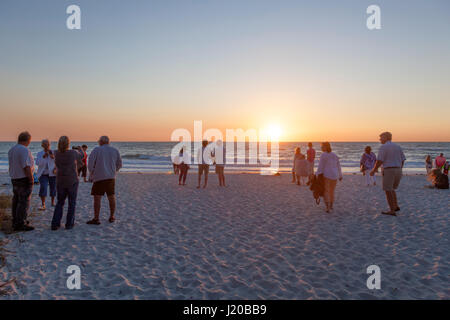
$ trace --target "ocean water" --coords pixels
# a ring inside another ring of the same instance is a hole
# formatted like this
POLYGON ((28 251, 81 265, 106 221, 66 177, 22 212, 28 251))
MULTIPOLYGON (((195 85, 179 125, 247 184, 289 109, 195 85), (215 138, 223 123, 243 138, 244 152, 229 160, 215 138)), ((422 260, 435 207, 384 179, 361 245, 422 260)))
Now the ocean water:
MULTIPOLYGON (((117 142, 111 144, 120 150, 123 160, 123 167, 122 171, 129 172, 168 172, 172 170, 172 166, 170 158, 171 150, 176 143, 172 142, 117 142)), ((399 143, 403 149, 407 159, 405 166, 405 171, 417 173, 425 173, 424 159, 429 153, 434 159, 440 152, 450 158, 450 142, 441 142, 437 143, 429 142, 408 142, 406 143, 399 143)), ((366 145, 370 145, 376 154, 380 145, 378 142, 337 142, 332 144, 333 151, 339 156, 341 163, 344 172, 359 172, 359 161, 366 145)), ((302 152, 306 151, 307 143, 303 142, 279 142, 279 164, 281 172, 287 172, 291 170, 292 166, 293 152, 295 147, 301 147, 302 152)), ((226 171, 248 172, 259 171, 262 165, 253 165, 249 164, 250 158, 246 152, 246 165, 227 164, 226 171)), ((14 142, 0 142, 0 172, 4 172, 8 171, 8 160, 7 155, 9 148, 15 144, 14 142)), ((30 148, 34 156, 41 150, 40 142, 31 142, 30 148)), ((88 153, 98 144, 94 142, 72 142, 71 146, 84 144, 88 145, 88 153)), ((313 143, 317 153, 316 164, 317 167, 317 160, 320 155, 320 143, 313 143)), ((56 143, 52 142, 52 148, 56 149, 56 143)), ((195 169, 196 165, 190 166, 195 169)))

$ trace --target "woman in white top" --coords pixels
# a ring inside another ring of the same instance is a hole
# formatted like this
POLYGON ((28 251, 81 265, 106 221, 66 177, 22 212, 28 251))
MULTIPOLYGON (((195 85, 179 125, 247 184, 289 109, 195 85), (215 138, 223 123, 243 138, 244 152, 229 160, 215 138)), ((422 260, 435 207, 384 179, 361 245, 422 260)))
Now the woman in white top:
POLYGON ((42 205, 38 210, 46 210, 45 202, 47 195, 47 190, 49 186, 50 188, 51 205, 55 207, 56 185, 56 177, 55 156, 50 147, 50 141, 47 139, 43 139, 41 145, 43 150, 38 153, 36 159, 36 165, 38 166, 37 175, 39 180, 40 186, 39 196, 40 196, 42 205))
POLYGON ((342 181, 342 172, 340 162, 338 156, 332 152, 331 146, 329 142, 322 142, 321 148, 323 152, 320 157, 318 168, 316 174, 317 176, 323 173, 324 179, 324 198, 326 206, 326 212, 329 213, 333 211, 334 196, 337 180, 342 181))

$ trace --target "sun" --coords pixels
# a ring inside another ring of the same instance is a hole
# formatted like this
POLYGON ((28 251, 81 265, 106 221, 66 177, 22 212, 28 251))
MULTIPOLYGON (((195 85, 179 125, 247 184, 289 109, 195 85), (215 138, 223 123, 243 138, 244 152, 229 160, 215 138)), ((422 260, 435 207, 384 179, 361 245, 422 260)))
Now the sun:
POLYGON ((265 131, 268 137, 272 141, 279 141, 280 138, 282 134, 282 130, 280 126, 276 124, 270 124, 266 129, 265 131))

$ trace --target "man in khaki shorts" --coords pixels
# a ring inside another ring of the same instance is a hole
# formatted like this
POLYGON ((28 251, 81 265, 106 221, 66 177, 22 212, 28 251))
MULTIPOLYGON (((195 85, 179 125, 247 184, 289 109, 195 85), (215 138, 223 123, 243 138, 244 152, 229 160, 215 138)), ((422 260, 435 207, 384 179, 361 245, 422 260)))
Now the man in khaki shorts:
POLYGON ((380 136, 380 141, 382 145, 380 148, 375 166, 370 173, 372 177, 379 167, 383 165, 383 189, 386 194, 387 201, 391 211, 381 212, 384 214, 396 216, 396 211, 400 210, 397 200, 396 190, 399 186, 402 175, 402 170, 406 158, 400 146, 392 142, 392 134, 389 132, 383 132, 380 136))

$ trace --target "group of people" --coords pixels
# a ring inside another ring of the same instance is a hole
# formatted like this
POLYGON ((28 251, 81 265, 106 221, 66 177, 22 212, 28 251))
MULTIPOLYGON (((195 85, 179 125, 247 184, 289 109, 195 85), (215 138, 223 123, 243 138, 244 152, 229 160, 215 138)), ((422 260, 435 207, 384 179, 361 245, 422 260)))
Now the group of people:
MULTIPOLYGON (((392 142, 392 134, 389 132, 384 132, 380 134, 381 146, 378 153, 378 157, 373 153, 370 146, 366 147, 360 161, 361 170, 365 176, 367 185, 376 185, 375 175, 379 168, 382 167, 383 187, 389 207, 389 211, 382 211, 383 214, 395 216, 400 209, 398 203, 396 191, 399 186, 402 175, 402 171, 406 158, 401 147, 392 142)), ((299 176, 307 176, 305 172, 305 165, 308 169, 308 176, 321 181, 323 185, 323 196, 327 213, 333 212, 334 198, 335 190, 338 180, 341 181, 343 178, 341 166, 338 156, 333 152, 329 142, 322 142, 321 147, 322 153, 320 157, 317 170, 314 175, 314 164, 315 152, 310 142, 306 161, 310 160, 309 165, 305 161, 305 156, 301 154, 300 148, 296 148, 294 157, 293 176, 293 183, 297 177, 297 183, 302 184, 299 180, 299 176)), ((312 183, 311 178, 307 184, 312 183)))
POLYGON ((292 172, 292 183, 296 183, 301 186, 302 182, 307 185, 311 184, 311 179, 314 174, 314 163, 316 155, 315 149, 313 147, 312 143, 308 143, 308 148, 306 152, 306 157, 301 151, 301 147, 296 147, 294 152, 294 156, 292 172), (305 182, 306 178, 309 180, 305 182))
MULTIPOLYGON (((225 177, 224 173, 226 158, 225 156, 226 150, 222 140, 219 140, 212 145, 208 140, 202 140, 202 147, 198 149, 197 157, 198 161, 198 181, 197 188, 201 188, 201 184, 202 176, 204 176, 204 181, 203 188, 207 188, 209 170, 211 165, 215 165, 215 173, 218 175, 219 185, 225 187, 225 177)), ((178 175, 178 181, 179 185, 186 185, 186 179, 188 171, 190 168, 190 160, 188 155, 183 147, 180 151, 178 156, 173 163, 174 174, 178 175)))
POLYGON ((99 146, 93 149, 88 158, 86 151, 88 146, 75 147, 69 150, 71 140, 66 136, 60 136, 58 143, 57 150, 53 151, 49 139, 44 139, 41 144, 43 149, 37 154, 35 162, 28 147, 31 142, 31 135, 27 132, 21 132, 18 137, 18 143, 8 151, 9 171, 13 188, 13 198, 12 207, 13 227, 14 231, 29 231, 34 230, 27 219, 34 182, 33 174, 36 170, 39 179, 41 204, 40 210, 46 210, 46 200, 48 188, 50 189, 51 205, 55 207, 50 229, 55 230, 60 228, 65 200, 68 199, 68 208, 65 226, 66 229, 73 229, 75 221, 75 212, 80 174, 87 183, 87 174, 89 170, 89 181, 93 182, 91 194, 94 198, 94 218, 86 222, 89 224, 98 225, 101 206, 101 200, 105 193, 109 201, 110 213, 109 222, 114 222, 116 202, 115 193, 115 181, 116 173, 122 168, 122 162, 119 151, 110 145, 108 136, 102 136, 98 141, 99 146))

